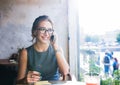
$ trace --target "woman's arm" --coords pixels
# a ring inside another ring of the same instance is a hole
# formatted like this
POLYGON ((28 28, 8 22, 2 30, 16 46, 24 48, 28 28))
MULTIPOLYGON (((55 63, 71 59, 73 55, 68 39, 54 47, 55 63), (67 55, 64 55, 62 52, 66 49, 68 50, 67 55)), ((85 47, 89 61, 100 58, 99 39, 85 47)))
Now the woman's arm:
POLYGON ((18 70, 17 83, 26 83, 26 75, 27 61, 27 50, 26 49, 22 49, 22 51, 20 53, 18 65, 18 70))
POLYGON ((53 45, 55 52, 55 53, 57 60, 60 71, 63 75, 67 75, 69 72, 69 66, 66 60, 65 59, 64 55, 63 54, 62 48, 58 47, 58 45, 56 44, 53 45))
POLYGON ((67 76, 65 75, 69 74, 69 66, 66 60, 65 59, 62 48, 59 47, 57 43, 58 42, 58 38, 56 33, 52 34, 54 35, 53 40, 50 40, 51 43, 55 51, 55 53, 58 65, 60 71, 63 76, 67 76))
POLYGON ((19 58, 20 56, 19 61, 18 71, 17 82, 15 83, 31 83, 39 81, 40 77, 39 73, 35 71, 28 71, 28 73, 26 73, 27 65, 27 50, 25 49, 24 48, 21 52, 19 58))

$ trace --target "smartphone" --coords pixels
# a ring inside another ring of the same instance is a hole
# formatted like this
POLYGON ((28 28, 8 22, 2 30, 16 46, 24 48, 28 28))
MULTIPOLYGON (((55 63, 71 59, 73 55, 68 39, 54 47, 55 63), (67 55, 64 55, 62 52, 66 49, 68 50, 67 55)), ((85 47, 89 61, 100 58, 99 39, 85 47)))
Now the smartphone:
POLYGON ((54 35, 51 35, 50 41, 52 41, 53 43, 54 39, 54 35))

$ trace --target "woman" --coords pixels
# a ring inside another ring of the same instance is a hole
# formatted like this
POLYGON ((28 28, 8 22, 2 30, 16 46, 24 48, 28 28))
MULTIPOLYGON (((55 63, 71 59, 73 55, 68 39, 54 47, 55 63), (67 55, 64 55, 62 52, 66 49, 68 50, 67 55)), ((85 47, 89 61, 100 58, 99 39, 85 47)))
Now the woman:
POLYGON ((51 20, 50 20, 48 16, 44 15, 42 16, 40 16, 37 18, 35 20, 32 27, 32 32, 33 42, 35 39, 35 42, 30 46, 25 49, 22 50, 20 54, 19 65, 18 75, 17 80, 18 83, 27 83, 36 82, 40 80, 59 80, 60 75, 59 74, 59 70, 62 75, 67 75, 69 72, 69 68, 68 64, 65 59, 63 55, 62 49, 59 47, 56 41, 56 37, 57 38, 54 34, 53 24, 51 20), (54 40, 52 40, 50 39, 53 34, 54 36, 54 40))
POLYGON ((114 72, 114 71, 119 69, 119 64, 117 58, 112 58, 114 59, 113 66, 113 74, 114 72))

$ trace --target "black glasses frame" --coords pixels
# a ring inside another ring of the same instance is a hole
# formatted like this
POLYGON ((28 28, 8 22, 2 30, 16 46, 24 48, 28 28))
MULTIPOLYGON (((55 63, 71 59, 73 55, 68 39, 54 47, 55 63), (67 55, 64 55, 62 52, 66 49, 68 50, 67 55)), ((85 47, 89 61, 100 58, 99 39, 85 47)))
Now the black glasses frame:
POLYGON ((44 33, 49 32, 47 33, 51 34, 55 31, 53 30, 55 29, 51 28, 46 29, 45 27, 41 27, 36 29, 38 30, 42 33, 44 33))

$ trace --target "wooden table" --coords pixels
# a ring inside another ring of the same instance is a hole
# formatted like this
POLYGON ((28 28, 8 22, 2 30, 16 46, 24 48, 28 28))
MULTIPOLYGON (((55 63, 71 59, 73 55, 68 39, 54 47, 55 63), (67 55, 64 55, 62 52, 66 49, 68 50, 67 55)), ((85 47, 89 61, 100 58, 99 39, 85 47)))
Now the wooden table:
POLYGON ((18 85, 87 85, 83 82, 73 81, 40 81, 35 83, 29 84, 15 84, 18 85))
POLYGON ((18 64, 14 62, 11 63, 9 60, 10 59, 0 59, 0 85, 16 85, 13 83, 15 83, 17 75, 18 64))
POLYGON ((9 66, 17 66, 19 64, 16 62, 10 62, 9 59, 0 59, 0 65, 9 66))

